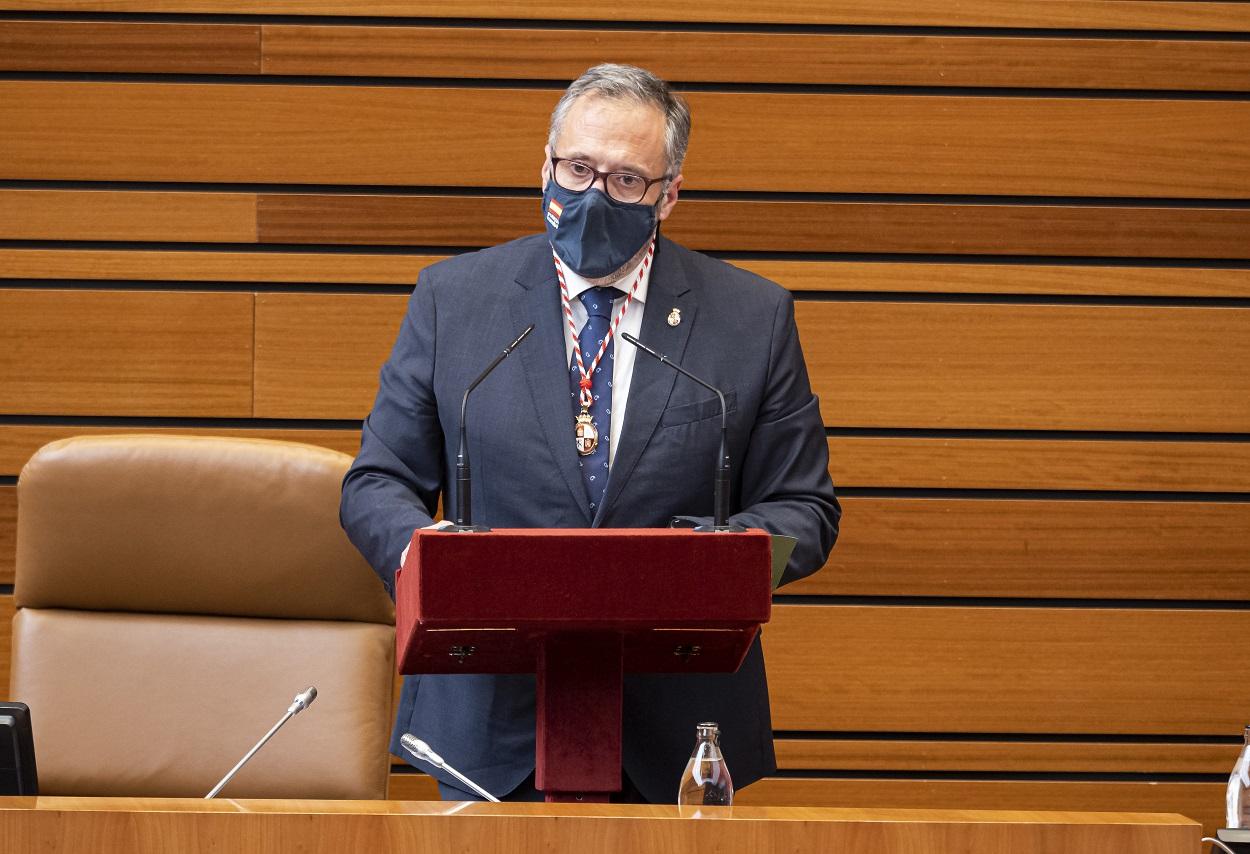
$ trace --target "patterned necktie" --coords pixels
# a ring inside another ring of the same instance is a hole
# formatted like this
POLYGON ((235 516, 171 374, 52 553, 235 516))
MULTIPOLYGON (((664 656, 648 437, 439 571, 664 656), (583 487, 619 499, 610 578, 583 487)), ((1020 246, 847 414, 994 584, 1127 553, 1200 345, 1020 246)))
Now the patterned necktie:
MULTIPOLYGON (((587 311, 588 318, 579 335, 577 345, 581 353, 583 366, 591 373, 593 401, 589 411, 598 434, 598 445, 591 454, 578 457, 592 517, 596 513, 603 497, 609 471, 614 341, 609 340, 607 348, 598 366, 592 370, 591 365, 610 329, 613 300, 622 294, 618 289, 610 287, 596 287, 584 291, 579 297, 587 311)), ((580 412, 580 374, 575 356, 571 361, 570 369, 573 409, 575 415, 580 412)))

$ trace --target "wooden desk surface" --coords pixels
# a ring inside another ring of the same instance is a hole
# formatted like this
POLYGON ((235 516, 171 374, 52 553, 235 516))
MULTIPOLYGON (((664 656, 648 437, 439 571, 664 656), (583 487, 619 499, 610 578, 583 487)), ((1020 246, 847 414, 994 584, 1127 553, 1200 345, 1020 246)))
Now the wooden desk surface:
POLYGON ((886 854, 922 854, 957 851, 1002 854, 1194 854, 1200 850, 1200 825, 1190 819, 1170 814, 842 809, 790 807, 704 808, 697 817, 684 815, 674 806, 456 803, 401 801, 218 800, 133 798, 0 797, 0 852, 129 852, 340 852, 507 852, 513 854, 542 851, 615 852, 672 851, 832 852, 886 854))

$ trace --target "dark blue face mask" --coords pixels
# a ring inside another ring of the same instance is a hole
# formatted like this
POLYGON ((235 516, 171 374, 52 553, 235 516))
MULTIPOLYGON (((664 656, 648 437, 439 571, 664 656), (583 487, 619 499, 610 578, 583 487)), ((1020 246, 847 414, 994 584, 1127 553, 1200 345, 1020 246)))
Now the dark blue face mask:
POLYGON ((595 187, 579 193, 564 189, 553 180, 549 180, 545 189, 542 204, 547 234, 554 249, 562 261, 585 279, 598 279, 615 272, 633 258, 652 236, 657 222, 656 206, 642 204, 631 204, 615 201, 595 187))

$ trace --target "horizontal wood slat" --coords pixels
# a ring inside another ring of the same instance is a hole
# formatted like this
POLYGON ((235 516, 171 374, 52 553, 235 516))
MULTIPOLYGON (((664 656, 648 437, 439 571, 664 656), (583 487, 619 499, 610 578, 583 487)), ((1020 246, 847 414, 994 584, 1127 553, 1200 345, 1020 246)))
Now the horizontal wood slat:
POLYGON ((0 289, 0 412, 19 414, 246 417, 252 415, 252 294, 214 294, 28 290, 0 289))
MULTIPOLYGON (((664 225, 665 235, 697 250, 868 253, 904 253, 1206 258, 1250 258, 1250 209, 1083 206, 1073 205, 984 205, 905 203, 687 200, 680 202, 664 225)), ((539 205, 535 198, 496 197, 264 194, 259 198, 259 235, 262 242, 312 244, 487 246, 535 232, 539 205)))
MULTIPOLYGON (((793 291, 845 291, 991 294, 1219 297, 1250 297, 1250 271, 1186 267, 1147 267, 1074 265, 875 262, 763 261, 736 259, 730 262, 779 283, 793 291)), ((1202 243, 1198 227, 1189 236, 1202 243)), ((1178 251, 1186 251, 1179 241, 1172 247, 1178 251)))
MULTIPOLYGON (((1011 429, 1245 431, 1250 423, 1250 377, 1239 367, 1250 361, 1250 311, 1237 309, 833 302, 800 302, 796 309, 807 360, 826 423, 840 426, 1011 429)), ((387 355, 406 303, 406 297, 274 294, 257 297, 257 415, 263 417, 360 418, 366 413, 376 390, 376 371, 387 355)))
MULTIPOLYGON (((664 232, 691 248, 709 251, 753 251, 1208 258, 1250 258, 1250 209, 1203 208, 823 202, 720 201, 695 198, 680 202, 664 232)), ((415 196, 32 190, 0 190, 0 235, 9 239, 388 245, 483 247, 535 232, 539 226, 537 197, 415 196)), ((742 260, 742 264, 797 290, 981 292, 1017 292, 1014 268, 1005 265, 901 264, 742 260)), ((1250 272, 1239 270, 1031 265, 1020 268, 1019 293, 1245 296, 1250 289, 1250 272)), ((327 261, 316 282, 343 270, 349 283, 368 276, 408 282, 437 256, 422 254, 388 261, 360 254, 327 261), (365 272, 351 273, 353 257, 367 259, 365 272)), ((284 253, 229 271, 231 257, 170 254, 161 257, 191 268, 190 279, 244 281, 244 271, 256 267, 263 282, 285 264, 301 269, 299 255, 284 253)), ((135 268, 139 278, 150 278, 155 272, 149 263, 114 254, 101 257, 122 271, 135 268)), ((19 260, 12 277, 33 264, 19 260)), ((52 251, 9 249, 7 253, 52 251)))
POLYGON ((891 35, 547 29, 543 28, 316 26, 275 24, 262 27, 262 61, 265 74, 532 79, 572 80, 610 51, 614 60, 648 68, 669 81, 808 84, 1236 90, 1244 89, 1250 76, 1250 46, 1236 41, 1179 41, 1151 39, 1096 39, 891 35))
POLYGON ((358 296, 291 294, 256 294, 255 416, 265 418, 364 418, 377 391, 378 372, 395 341, 408 299, 401 296, 358 296), (338 331, 330 336, 321 333, 327 320, 339 313, 338 331))
POLYGON ((1237 744, 1199 744, 1180 742, 1142 743, 1038 741, 977 741, 908 739, 892 740, 821 738, 779 738, 774 742, 780 770, 828 770, 832 777, 839 771, 878 770, 889 772, 996 772, 1136 774, 1226 774, 1233 766, 1241 746, 1237 744))
MULTIPOLYGON (((30 190, 0 189, 0 238, 14 240, 183 241, 255 243, 257 236, 255 195, 240 193, 143 192, 98 190, 30 190)), ((11 277, 6 268, 0 268, 0 275, 11 277)))
POLYGON ((809 368, 826 423, 858 427, 1202 431, 1250 431, 1250 375, 1242 369, 1250 360, 1250 310, 1239 309, 838 302, 799 302, 796 311, 809 368))
POLYGON ((776 607, 763 635, 768 663, 774 727, 781 730, 916 732, 979 732, 1198 735, 1238 733, 1244 725, 1242 711, 1250 700, 1250 688, 1223 678, 1229 662, 1238 660, 1250 619, 1247 611, 1148 610, 970 607, 890 607, 789 605, 776 607), (1221 703, 1204 702, 1214 684, 1221 684, 1221 703))
POLYGON ((849 497, 842 498, 844 513, 839 541, 821 572, 779 591, 786 594, 865 596, 1034 597, 1115 599, 1246 600, 1250 585, 1249 504, 1148 501, 1091 501, 849 497))
POLYGON ((209 74, 255 74, 260 72, 260 26, 241 25, 58 21, 0 21, 0 71, 116 72, 209 74))
MULTIPOLYGON (((16 538, 17 498, 16 486, 0 485, 0 584, 12 584, 14 579, 16 538)), ((8 626, 0 626, 0 634, 8 636, 8 626)), ((3 682, 0 686, 7 688, 7 682, 3 682)))
POLYGON ((836 436, 830 439, 831 473, 838 486, 916 488, 1236 492, 1250 492, 1250 442, 1133 441, 1129 440, 928 438, 836 436))
MULTIPOLYGON (((1243 309, 1161 309, 1124 306, 1038 306, 947 304, 801 303, 796 307, 809 365, 827 424, 850 426, 907 426, 911 428, 1240 431, 1250 424, 1250 380, 1240 368, 1250 357, 1249 314, 1243 309)), ((376 372, 389 350, 407 300, 401 296, 375 296, 271 294, 257 297, 256 414, 268 418, 363 418, 376 391, 376 372)))
MULTIPOLYGON (((1248 513, 1246 505, 1149 502, 980 501, 952 499, 887 499, 843 497, 844 515, 839 543, 822 571, 780 590, 783 595, 1109 599, 1244 600, 1250 586, 1248 554, 1244 538, 1248 513)), ((12 582, 16 504, 6 513, 0 486, 0 584, 12 582)), ((286 437, 280 431, 170 430, 166 433, 286 437)), ((104 429, 76 431, 86 434, 109 434, 121 431, 104 429)), ((346 442, 335 442, 337 450, 355 454, 346 442)), ((290 435, 293 440, 315 438, 290 435)))
POLYGON ((1025 781, 993 781, 910 779, 899 780, 806 778, 802 779, 768 778, 735 793, 735 805, 819 806, 849 808, 982 809, 1019 809, 1045 811, 1178 813, 1202 823, 1207 836, 1223 825, 1223 784, 1140 781, 1124 782, 1025 781))
MULTIPOLYGON (((830 471, 837 487, 1232 492, 1250 492, 1250 442, 1156 442, 1081 440, 975 439, 943 439, 833 436, 829 439, 830 471)), ((216 435, 277 439, 315 444, 354 455, 360 446, 358 430, 309 427, 294 428, 162 427, 121 425, 111 426, 64 424, 0 424, 0 476, 16 476, 31 454, 44 444, 73 435, 114 435, 120 433, 150 433, 176 435, 216 435)))
MULTIPOLYGON (((1158 267, 1014 264, 815 261, 763 261, 736 259, 730 263, 775 281, 793 291, 955 293, 1205 297, 1250 298, 1250 270, 1191 267, 1158 267)), ((261 252, 82 249, 0 249, 0 273, 10 279, 138 280, 143 281, 370 284, 412 285, 423 268, 448 256, 430 255, 303 252, 261 252)))
MULTIPOLYGON (((1099 28, 1250 31, 1250 13, 1242 3, 1174 0, 976 0, 954 4, 933 0, 784 0, 778 3, 759 0, 726 4, 712 0, 692 0, 678 4, 670 0, 639 0, 628 8, 630 20, 663 21, 930 26, 1099 28)), ((569 5, 553 0, 472 0, 450 7, 438 0, 359 0, 118 0, 83 0, 71 4, 54 0, 10 0, 5 7, 16 10, 72 11, 391 16, 561 20, 569 15, 569 5)), ((578 19, 619 22, 622 12, 620 5, 599 0, 577 6, 578 19)))
MULTIPOLYGON (((691 189, 818 192, 1018 194, 1226 198, 1250 196, 1250 104, 1235 101, 1014 98, 966 98, 941 96, 774 94, 693 92, 690 97, 697 124, 685 173, 691 189)), ((558 93, 547 90, 15 81, 0 83, 0 111, 9 116, 10 131, 0 138, 0 178, 533 187, 548 115, 558 93), (465 116, 489 116, 489 121, 465 122, 465 116)))
MULTIPOLYGON (((423 267, 449 256, 436 255, 381 254, 253 251, 249 252, 178 250, 173 251, 117 249, 0 249, 0 275, 14 279, 137 280, 142 281, 370 284, 413 285, 423 267)), ((1210 279, 1211 288, 1238 287, 1238 279, 1210 279)), ((1245 271, 1246 291, 1250 295, 1250 271, 1245 271)), ((1203 281, 1203 271, 1191 271, 1198 282, 1203 281)))
MULTIPOLYGON (((1250 586, 1250 548, 1243 537, 1250 524, 1249 504, 1221 502, 1021 500, 850 497, 843 497, 844 516, 840 540, 824 570, 781 591, 785 595, 1099 598, 1198 600, 1241 600, 1250 586)), ((243 436, 309 442, 354 455, 359 439, 354 430, 107 427, 68 425, 0 425, 0 475, 14 476, 37 447, 65 436, 140 433, 243 436)), ((964 449, 957 440, 944 443, 949 452, 918 452, 909 465, 915 477, 890 486, 924 485, 929 468, 960 467, 960 460, 979 458, 975 439, 964 449)), ((889 466, 896 457, 906 457, 909 440, 879 439, 859 447, 851 457, 867 468, 889 466)), ((12 565, 13 518, 0 513, 0 584, 12 565)), ((838 468, 839 438, 830 439, 835 483, 847 485, 838 468)), ((1045 477, 1028 481, 1032 488, 1054 488, 1045 477)), ((1004 466, 1011 468, 1011 456, 1002 456, 1004 466)), ((1092 471, 1090 489, 1100 486, 1092 471)), ((978 487, 975 479, 957 485, 978 487)), ((870 480, 851 485, 879 485, 870 480)))

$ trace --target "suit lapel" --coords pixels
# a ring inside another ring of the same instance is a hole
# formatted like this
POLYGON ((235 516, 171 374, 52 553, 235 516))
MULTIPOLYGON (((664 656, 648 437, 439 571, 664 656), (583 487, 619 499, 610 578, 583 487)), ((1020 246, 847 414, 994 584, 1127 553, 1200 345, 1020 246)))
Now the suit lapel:
POLYGON ((525 375, 541 426, 559 471, 570 491, 573 500, 588 525, 592 520, 587 506, 588 501, 582 481, 573 439, 573 418, 565 350, 565 326, 560 306, 559 289, 549 248, 544 242, 541 250, 530 254, 517 278, 520 288, 511 301, 512 313, 517 329, 535 323, 533 338, 517 349, 525 365, 525 375))
MULTIPOLYGON (((677 371, 640 351, 636 355, 622 433, 611 469, 604 501, 595 520, 596 525, 604 519, 625 487, 644 450, 652 438, 677 378, 677 371)), ((694 323, 697 306, 696 292, 691 288, 679 260, 667 240, 659 238, 639 339, 643 343, 675 362, 681 362, 694 323), (680 313, 680 324, 669 326, 668 317, 675 307, 680 313)), ((623 341, 618 346, 633 346, 623 341)))

